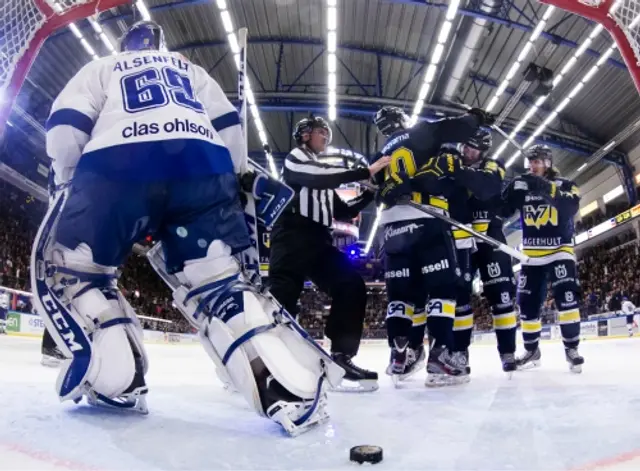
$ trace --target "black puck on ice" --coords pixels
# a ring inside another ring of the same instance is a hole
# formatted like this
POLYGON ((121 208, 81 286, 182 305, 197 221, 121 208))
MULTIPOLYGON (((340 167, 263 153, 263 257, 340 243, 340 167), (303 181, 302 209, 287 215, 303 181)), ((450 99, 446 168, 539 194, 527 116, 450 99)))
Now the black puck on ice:
POLYGON ((383 459, 383 450, 380 446, 366 445, 361 445, 350 448, 350 461, 356 462, 360 464, 367 463, 375 464, 381 462, 383 459))

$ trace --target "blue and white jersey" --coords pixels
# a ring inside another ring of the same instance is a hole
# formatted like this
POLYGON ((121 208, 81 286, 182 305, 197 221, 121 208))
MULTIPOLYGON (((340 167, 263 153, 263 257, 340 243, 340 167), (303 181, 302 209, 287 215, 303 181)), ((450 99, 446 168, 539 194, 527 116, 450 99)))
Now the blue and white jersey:
POLYGON ((182 180, 226 173, 245 173, 247 166, 247 150, 237 111, 227 98, 218 83, 201 68, 175 52, 136 51, 103 58, 87 64, 73 77, 54 102, 47 124, 47 149, 58 184, 68 181, 78 168, 120 181, 153 181, 182 180))

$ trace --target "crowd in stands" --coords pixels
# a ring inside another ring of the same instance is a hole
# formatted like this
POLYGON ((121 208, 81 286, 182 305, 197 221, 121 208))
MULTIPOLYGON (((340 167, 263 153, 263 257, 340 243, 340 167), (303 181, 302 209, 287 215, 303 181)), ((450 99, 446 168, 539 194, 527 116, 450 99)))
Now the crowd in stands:
MULTIPOLYGON (((594 314, 619 309, 622 298, 626 296, 636 305, 640 305, 640 260, 634 230, 628 231, 580 254, 579 275, 584 296, 581 311, 583 317, 594 314)), ((0 286, 29 292, 29 263, 31 247, 38 225, 46 210, 46 205, 5 183, 0 184, 0 286)), ((134 253, 128 258, 121 271, 119 285, 123 293, 140 316, 144 327, 148 329, 177 332, 192 332, 193 330, 177 310, 173 307, 171 293, 149 265, 145 257, 134 253)), ((384 322, 387 300, 383 282, 384 264, 375 258, 356 258, 352 262, 358 265, 366 281, 373 282, 368 288, 368 300, 364 330, 367 337, 384 338, 384 322)), ((321 336, 325 320, 330 308, 330 298, 311 287, 304 289, 299 306, 301 324, 316 336, 321 336)), ((475 316, 475 328, 479 330, 492 330, 492 321, 487 300, 480 293, 473 296, 473 305, 475 316)), ((0 289, 0 299, 8 308, 30 313, 32 307, 28 296, 14 294, 12 300, 7 300, 0 289)), ((621 205, 609 207, 607 215, 597 211, 581 224, 579 230, 590 227, 627 209, 621 205)), ((544 323, 555 322, 556 309, 553 300, 549 297, 544 303, 541 316, 544 323)))

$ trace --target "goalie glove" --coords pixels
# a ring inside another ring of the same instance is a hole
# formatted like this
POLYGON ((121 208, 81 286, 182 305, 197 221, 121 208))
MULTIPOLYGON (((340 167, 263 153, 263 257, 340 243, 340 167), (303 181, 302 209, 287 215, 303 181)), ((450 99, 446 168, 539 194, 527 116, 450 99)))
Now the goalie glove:
POLYGON ((267 174, 252 172, 248 172, 240 176, 240 185, 243 190, 252 195, 256 201, 256 216, 259 222, 264 225, 267 229, 271 229, 273 225, 293 198, 295 193, 293 189, 284 183, 272 178, 267 174))

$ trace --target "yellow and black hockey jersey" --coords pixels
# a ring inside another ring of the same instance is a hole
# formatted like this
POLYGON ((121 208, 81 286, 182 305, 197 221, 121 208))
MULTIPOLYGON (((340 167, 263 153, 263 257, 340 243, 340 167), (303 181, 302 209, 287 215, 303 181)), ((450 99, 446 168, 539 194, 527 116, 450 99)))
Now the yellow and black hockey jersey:
MULTIPOLYGON (((416 181, 416 190, 412 196, 412 200, 448 214, 449 207, 446 195, 454 187, 453 182, 450 178, 431 178, 426 170, 429 161, 439 154, 440 149, 445 142, 466 142, 476 131, 481 123, 477 116, 469 114, 461 117, 448 118, 433 122, 421 122, 409 129, 399 131, 391 135, 376 157, 387 155, 391 156, 391 162, 384 174, 384 180, 392 178, 394 173, 404 172, 416 181)), ((385 224, 398 221, 419 219, 432 217, 416 209, 406 205, 395 205, 383 208, 380 223, 385 224)))
POLYGON ((543 265, 558 260, 575 260, 573 237, 575 232, 573 220, 579 206, 580 197, 577 185, 573 182, 567 179, 556 177, 549 180, 544 191, 532 192, 525 176, 516 179, 510 183, 503 194, 503 200, 511 212, 519 211, 522 230, 522 241, 524 254, 530 257, 529 265, 543 265))

